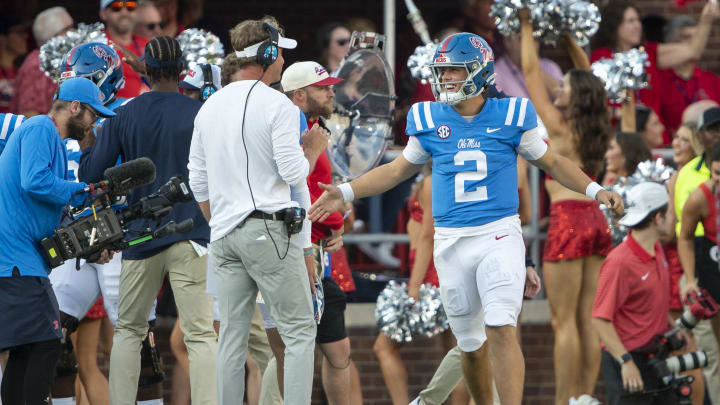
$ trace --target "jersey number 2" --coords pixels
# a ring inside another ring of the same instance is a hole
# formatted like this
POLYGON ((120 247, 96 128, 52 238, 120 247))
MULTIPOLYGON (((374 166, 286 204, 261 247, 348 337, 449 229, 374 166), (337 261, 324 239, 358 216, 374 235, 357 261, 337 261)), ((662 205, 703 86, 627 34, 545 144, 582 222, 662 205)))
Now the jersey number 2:
POLYGON ((481 150, 463 150, 454 155, 454 165, 459 166, 463 165, 468 161, 475 161, 477 170, 468 172, 461 172, 455 175, 455 198, 456 202, 464 202, 483 201, 488 199, 487 190, 487 186, 479 186, 473 191, 465 192, 465 181, 481 181, 487 177, 487 161, 486 156, 481 150))

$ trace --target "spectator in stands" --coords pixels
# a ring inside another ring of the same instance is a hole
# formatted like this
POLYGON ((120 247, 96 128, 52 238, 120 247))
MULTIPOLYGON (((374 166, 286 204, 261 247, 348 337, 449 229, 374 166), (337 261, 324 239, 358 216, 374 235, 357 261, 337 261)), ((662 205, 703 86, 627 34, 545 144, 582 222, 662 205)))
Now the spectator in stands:
POLYGON ((316 35, 316 50, 319 55, 318 61, 331 75, 335 73, 344 57, 348 51, 351 33, 348 27, 342 23, 332 22, 324 25, 319 28, 316 35))
MULTIPOLYGON (((551 177, 544 182, 550 198, 550 223, 543 258, 544 278, 555 336, 554 352, 556 391, 556 405, 566 405, 570 399, 593 394, 600 364, 600 349, 597 335, 591 324, 591 311, 599 271, 603 260, 612 247, 607 222, 599 209, 598 203, 584 195, 572 192, 551 177), (571 229, 584 229, 573 233, 571 229)), ((531 101, 547 130, 551 147, 583 169, 588 176, 595 178, 602 167, 602 159, 612 133, 603 82, 588 71, 590 66, 586 53, 567 35, 563 43, 575 67, 564 76, 562 89, 553 103, 543 82, 528 9, 520 10, 521 30, 522 67, 531 101)))
MULTIPOLYGON (((651 391, 660 388, 662 383, 654 367, 649 364, 650 355, 637 349, 652 344, 656 336, 674 328, 674 322, 668 317, 669 303, 668 293, 669 279, 666 260, 659 240, 668 233, 668 196, 664 185, 648 182, 634 186, 628 194, 628 208, 620 223, 630 228, 627 239, 613 250, 602 265, 592 314, 593 324, 604 346, 602 354, 602 367, 609 403, 613 405, 628 404, 674 403, 675 392, 671 390, 660 394, 663 401, 654 400, 654 394, 645 394, 643 390, 651 391)), ((680 330, 676 335, 687 342, 687 334, 680 330)))
MULTIPOLYGON (((677 180, 677 171, 668 180, 669 204, 668 216, 670 216, 668 225, 671 229, 671 235, 664 241, 663 248, 668 263, 670 278, 670 316, 676 320, 682 313, 683 309, 682 297, 680 295, 680 287, 683 270, 679 259, 675 229, 677 222, 674 204, 675 185, 677 180)), ((697 126, 697 122, 686 122, 679 127, 673 139, 672 145, 673 151, 673 160, 679 170, 696 156, 696 149, 697 145, 694 130, 697 126)), ((714 338, 711 327, 708 321, 701 321, 692 331, 692 337, 687 351, 698 351, 697 334, 704 334, 710 337, 709 341, 714 345, 714 353, 717 353, 717 343, 714 338)), ((705 390, 705 384, 702 377, 706 370, 694 370, 689 372, 695 379, 692 386, 692 401, 694 405, 699 405, 703 403, 705 390)), ((716 373, 713 379, 708 379, 712 384, 708 384, 708 391, 712 393, 712 386, 719 386, 720 382, 716 373)), ((708 356, 712 356, 713 351, 707 350, 708 356)), ((717 372, 717 360, 713 362, 717 372)), ((713 397, 711 393, 710 398, 712 403, 713 397)))
MULTIPOLYGON (((661 94, 655 90, 663 88, 663 77, 659 74, 658 69, 675 69, 691 61, 700 59, 708 41, 713 21, 720 17, 720 7, 713 2, 707 2, 703 9, 697 30, 687 42, 669 43, 660 44, 652 42, 644 42, 639 10, 634 4, 626 0, 619 0, 609 3, 602 11, 602 21, 596 35, 592 38, 591 45, 593 51, 590 59, 591 63, 599 59, 612 57, 614 52, 624 52, 642 45, 647 53, 650 65, 647 69, 649 80, 650 88, 638 92, 638 100, 658 113, 661 94)), ((671 142, 670 133, 664 138, 663 145, 671 142)), ((660 114, 661 121, 665 120, 664 116, 660 114)))
MULTIPOLYGON (((30 117, 35 115, 48 113, 52 103, 52 97, 58 87, 40 68, 39 49, 36 49, 26 57, 15 78, 14 94, 11 104, 11 111, 30 117)), ((73 28, 73 20, 64 7, 53 7, 40 12, 35 18, 32 29, 36 44, 41 45, 53 37, 65 33, 73 28)))
POLYGON ((663 134, 665 130, 664 126, 660 121, 659 117, 653 109, 638 104, 635 109, 635 114, 636 126, 635 131, 643 140, 649 149, 659 148, 663 143, 663 134))
POLYGON ((702 100, 694 103, 689 106, 683 111, 682 118, 683 123, 693 122, 697 123, 699 121, 700 117, 704 111, 710 108, 715 107, 720 107, 720 103, 710 100, 702 100))
POLYGON ((149 39, 162 35, 162 30, 161 25, 162 23, 160 15, 157 9, 151 1, 147 0, 139 0, 135 15, 135 27, 133 33, 136 35, 149 39))
POLYGON ((612 184, 620 177, 626 177, 632 175, 640 162, 652 159, 650 150, 641 137, 633 133, 619 133, 610 142, 605 157, 605 167, 599 176, 601 186, 607 186, 612 184))
MULTIPOLYGON (((506 53, 495 62, 495 83, 498 89, 509 96, 518 97, 529 97, 525 82, 525 78, 522 73, 521 50, 521 46, 520 35, 512 35, 503 38, 506 53)), ((542 81, 551 99, 554 99, 554 93, 561 83, 562 77, 562 72, 559 66, 554 62, 545 58, 540 58, 540 65, 542 81)), ((539 43, 536 39, 535 45, 539 50, 539 43)))
POLYGON ((21 24, 17 17, 9 13, 0 14, 0 113, 10 113, 11 101, 13 96, 14 82, 19 69, 19 63, 27 52, 27 27, 21 24))
POLYGON ((134 34, 133 30, 136 22, 135 17, 137 2, 122 0, 100 0, 100 8, 99 15, 106 28, 105 32, 109 42, 114 46, 123 61, 123 72, 125 79, 125 86, 118 92, 117 97, 126 98, 132 98, 150 90, 149 86, 127 61, 128 58, 136 59, 143 55, 148 39, 134 34))
POLYGON ((163 35, 169 36, 174 38, 181 32, 185 30, 186 27, 179 22, 178 15, 179 5, 177 0, 152 0, 161 15, 163 35))
MULTIPOLYGON (((697 59, 691 59, 671 69, 663 69, 659 73, 662 79, 657 83, 658 87, 657 92, 663 96, 658 98, 659 102, 659 113, 669 133, 674 133, 680 124, 682 113, 689 105, 697 101, 708 99, 720 102, 720 77, 697 67, 697 59)), ((665 28, 664 33, 665 42, 690 47, 700 28, 696 20, 686 15, 681 15, 672 19, 665 28)))

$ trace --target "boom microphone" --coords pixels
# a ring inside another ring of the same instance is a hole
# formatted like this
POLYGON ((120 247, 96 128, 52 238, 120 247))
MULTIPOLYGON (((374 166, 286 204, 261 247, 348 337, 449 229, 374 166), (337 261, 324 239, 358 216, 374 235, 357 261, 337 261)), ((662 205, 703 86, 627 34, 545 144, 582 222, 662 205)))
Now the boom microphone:
POLYGON ((106 169, 103 176, 108 180, 111 192, 114 196, 127 195, 133 189, 137 187, 152 183, 155 179, 156 175, 156 169, 154 164, 149 158, 141 157, 111 168, 106 169))

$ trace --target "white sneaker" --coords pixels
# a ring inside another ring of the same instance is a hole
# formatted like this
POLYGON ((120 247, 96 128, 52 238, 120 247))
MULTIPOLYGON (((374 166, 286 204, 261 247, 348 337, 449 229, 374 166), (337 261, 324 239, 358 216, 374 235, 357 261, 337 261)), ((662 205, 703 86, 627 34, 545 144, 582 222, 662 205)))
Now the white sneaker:
POLYGON ((401 263, 399 259, 391 255, 391 250, 395 245, 391 242, 385 242, 380 244, 376 247, 369 243, 360 243, 358 246, 362 252, 375 261, 385 266, 393 268, 399 267, 401 263))
POLYGON ((420 397, 416 397, 413 401, 411 401, 409 405, 422 405, 422 402, 420 397))
POLYGON ((576 405, 600 405, 601 403, 595 398, 589 395, 585 394, 580 397, 576 400, 576 405))

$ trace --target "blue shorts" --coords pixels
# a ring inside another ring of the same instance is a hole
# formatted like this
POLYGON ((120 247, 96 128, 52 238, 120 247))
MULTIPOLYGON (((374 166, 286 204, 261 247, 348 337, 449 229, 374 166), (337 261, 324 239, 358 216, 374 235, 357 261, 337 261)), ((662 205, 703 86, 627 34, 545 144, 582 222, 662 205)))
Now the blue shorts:
POLYGON ((62 338, 62 329, 57 301, 48 278, 33 276, 23 276, 15 269, 12 277, 0 277, 0 351, 25 344, 62 338))

